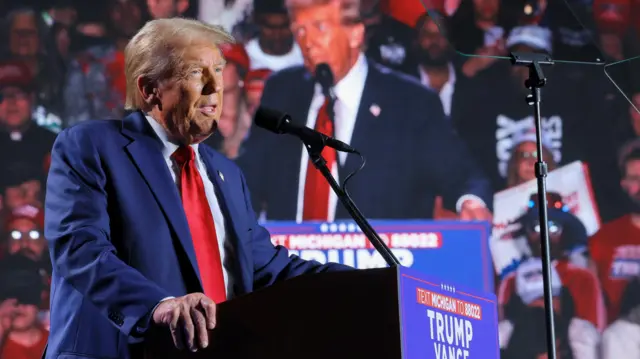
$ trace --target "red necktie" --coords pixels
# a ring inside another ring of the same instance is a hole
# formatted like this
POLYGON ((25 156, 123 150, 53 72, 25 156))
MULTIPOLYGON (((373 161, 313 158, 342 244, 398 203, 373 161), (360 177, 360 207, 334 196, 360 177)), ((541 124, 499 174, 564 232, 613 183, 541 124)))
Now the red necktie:
POLYGON ((198 172, 195 160, 195 152, 191 146, 181 146, 173 153, 172 157, 180 169, 180 187, 183 205, 190 230, 201 278, 204 293, 216 303, 226 301, 226 293, 220 253, 214 222, 206 195, 202 178, 198 172))
MULTIPOLYGON (((328 220, 329 207, 330 187, 328 183, 319 170, 318 171, 310 160, 307 167, 304 191, 303 220, 317 220, 324 221, 328 220)), ((329 99, 327 98, 318 113, 315 124, 315 130, 329 136, 334 136, 334 128, 333 123, 328 114, 329 99)), ((336 151, 328 146, 323 149, 322 154, 327 163, 326 164, 331 172, 336 161, 336 151)))

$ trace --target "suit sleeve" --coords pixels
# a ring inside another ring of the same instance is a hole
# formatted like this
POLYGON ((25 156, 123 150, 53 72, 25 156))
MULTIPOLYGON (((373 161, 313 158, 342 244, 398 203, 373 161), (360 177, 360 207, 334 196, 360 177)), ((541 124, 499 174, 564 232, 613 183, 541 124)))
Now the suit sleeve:
POLYGON ((48 241, 54 273, 83 295, 106 318, 126 336, 136 337, 141 335, 138 325, 143 325, 151 310, 163 299, 171 295, 146 278, 142 274, 119 259, 110 238, 110 221, 107 209, 107 177, 102 167, 101 159, 90 136, 79 127, 73 127, 60 133, 53 146, 51 166, 48 178, 45 205, 46 216, 45 225, 45 236, 48 241))
POLYGON ((457 202, 464 196, 475 196, 482 200, 488 207, 492 208, 493 193, 489 179, 475 162, 464 142, 455 131, 451 123, 446 117, 438 97, 434 93, 413 102, 419 103, 422 107, 413 112, 413 116, 417 115, 421 117, 412 121, 422 127, 416 132, 422 135, 426 134, 426 138, 418 142, 420 146, 415 153, 424 155, 424 161, 423 174, 432 178, 433 184, 444 197, 444 207, 453 210, 457 210, 457 202))
POLYGON ((282 280, 309 273, 317 273, 329 271, 339 271, 354 270, 354 268, 340 264, 334 263, 321 264, 316 261, 306 261, 294 255, 290 257, 287 249, 282 246, 274 246, 269 232, 257 223, 256 216, 252 208, 249 191, 243 175, 241 173, 242 182, 248 220, 253 224, 251 228, 252 234, 252 249, 254 272, 254 289, 258 289, 272 285, 276 281, 282 280))

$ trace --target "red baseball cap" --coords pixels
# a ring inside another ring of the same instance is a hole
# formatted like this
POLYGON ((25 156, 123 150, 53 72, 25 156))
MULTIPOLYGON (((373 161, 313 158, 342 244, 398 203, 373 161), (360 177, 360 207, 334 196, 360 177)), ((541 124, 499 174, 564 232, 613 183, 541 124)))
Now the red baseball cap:
POLYGON ((9 87, 18 87, 24 89, 30 89, 33 84, 34 78, 31 71, 27 65, 21 62, 15 61, 8 62, 4 62, 0 63, 0 88, 9 87))
POLYGON ((31 221, 41 228, 45 227, 44 226, 44 215, 43 210, 39 208, 31 205, 26 205, 15 208, 7 217, 5 228, 8 228, 13 221, 20 219, 26 219, 31 221))
POLYGON ((237 65, 244 71, 248 71, 250 64, 250 60, 248 55, 242 44, 223 44, 219 46, 223 55, 227 62, 233 63, 237 65))
POLYGON ((622 35, 627 31, 631 21, 631 0, 594 0, 593 6, 596 23, 601 32, 622 35))
POLYGON ((248 72, 246 76, 244 81, 245 85, 245 90, 249 91, 254 90, 262 90, 264 86, 264 82, 272 72, 270 69, 256 69, 248 72), (258 83, 256 84, 256 80, 258 83))

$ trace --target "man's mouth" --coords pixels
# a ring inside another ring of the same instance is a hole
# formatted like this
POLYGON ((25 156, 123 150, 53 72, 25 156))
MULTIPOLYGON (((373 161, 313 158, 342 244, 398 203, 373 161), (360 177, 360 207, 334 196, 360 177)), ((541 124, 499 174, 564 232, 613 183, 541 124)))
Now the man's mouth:
POLYGON ((205 114, 212 115, 216 112, 217 106, 218 105, 205 105, 199 107, 200 111, 205 114))

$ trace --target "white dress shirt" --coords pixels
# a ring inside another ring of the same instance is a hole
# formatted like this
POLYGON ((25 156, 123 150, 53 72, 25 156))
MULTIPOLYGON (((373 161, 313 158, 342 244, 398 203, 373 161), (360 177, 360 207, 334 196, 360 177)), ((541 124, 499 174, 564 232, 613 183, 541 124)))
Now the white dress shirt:
MULTIPOLYGON (((225 219, 219 203, 215 188, 213 183, 210 179, 206 167, 203 162, 198 151, 198 144, 190 145, 194 149, 196 156, 196 163, 197 169, 202 179, 207 200, 213 217, 221 260, 225 285, 227 289, 227 298, 230 298, 232 293, 232 278, 230 275, 231 261, 230 254, 233 253, 228 241, 226 227, 225 219)), ((174 183, 179 187, 180 170, 171 157, 171 156, 180 146, 169 141, 166 133, 163 127, 151 117, 147 116, 145 117, 163 144, 162 154, 170 171, 174 183)))
MULTIPOLYGON (((445 115, 451 116, 452 100, 455 88, 456 78, 456 74, 453 66, 450 62, 448 65, 449 77, 447 81, 438 93, 442 104, 445 115)), ((421 67, 423 66, 418 66, 418 70, 420 75, 420 82, 428 88, 433 89, 430 82, 431 82, 428 73, 421 67)))
MULTIPOLYGON (((343 79, 338 82, 333 89, 336 99, 334 109, 335 113, 334 124, 334 137, 349 145, 352 136, 368 70, 368 65, 365 56, 361 54, 355 64, 343 79)), ((309 163, 308 151, 301 145, 302 154, 301 159, 296 218, 296 222, 302 222, 304 203, 304 191, 307 167, 309 163)), ((317 116, 320 109, 325 101, 321 86, 316 84, 314 93, 309 110, 306 126, 314 129, 317 116)), ((337 203, 338 199, 334 192, 330 190, 328 221, 334 221, 337 203)), ((344 165, 348 154, 343 152, 337 152, 340 165, 344 165)), ((338 172, 338 167, 336 162, 331 170, 334 177, 339 183, 338 172)))

